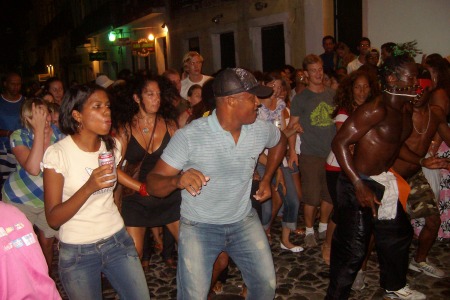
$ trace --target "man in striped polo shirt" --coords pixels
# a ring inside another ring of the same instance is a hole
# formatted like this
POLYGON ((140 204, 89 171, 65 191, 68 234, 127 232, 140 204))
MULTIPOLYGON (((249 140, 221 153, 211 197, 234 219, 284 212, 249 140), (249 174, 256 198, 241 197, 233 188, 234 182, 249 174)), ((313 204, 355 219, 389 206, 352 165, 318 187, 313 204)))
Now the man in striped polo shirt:
POLYGON ((269 97, 273 90, 258 84, 254 76, 245 70, 238 68, 223 70, 214 80, 213 88, 216 99, 216 109, 209 117, 199 119, 177 131, 154 168, 147 177, 147 187, 149 194, 160 197, 165 197, 177 188, 182 189, 182 200, 178 251, 179 255, 177 278, 178 299, 206 299, 209 291, 213 265, 217 257, 222 251, 226 251, 234 261, 242 273, 248 289, 247 299, 273 299, 275 294, 276 280, 271 250, 256 212, 251 205, 250 194, 253 174, 259 154, 266 148, 270 148, 266 172, 255 195, 256 200, 264 201, 270 197, 270 181, 286 150, 286 138, 273 124, 256 119, 259 102, 258 98, 269 97))

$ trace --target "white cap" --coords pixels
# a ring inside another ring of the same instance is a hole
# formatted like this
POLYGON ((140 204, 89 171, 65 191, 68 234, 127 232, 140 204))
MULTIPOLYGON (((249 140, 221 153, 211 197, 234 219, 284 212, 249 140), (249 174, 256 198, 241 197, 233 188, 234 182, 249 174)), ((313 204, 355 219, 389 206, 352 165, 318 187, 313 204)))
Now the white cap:
POLYGON ((96 83, 104 88, 108 88, 110 85, 114 83, 114 82, 105 75, 101 75, 97 77, 95 81, 96 83))

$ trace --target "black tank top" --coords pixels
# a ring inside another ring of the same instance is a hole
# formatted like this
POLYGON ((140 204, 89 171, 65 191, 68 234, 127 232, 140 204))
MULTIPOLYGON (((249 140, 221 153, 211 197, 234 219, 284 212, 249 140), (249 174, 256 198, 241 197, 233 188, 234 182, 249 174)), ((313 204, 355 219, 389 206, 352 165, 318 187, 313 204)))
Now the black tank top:
MULTIPOLYGON (((144 183, 147 175, 151 171, 162 154, 165 148, 170 140, 170 135, 167 129, 167 123, 166 126, 166 131, 161 144, 159 148, 152 153, 147 153, 146 157, 142 163, 140 171, 138 180, 144 183)), ((131 135, 127 148, 125 155, 125 159, 130 163, 136 163, 140 162, 146 153, 146 149, 142 147, 133 135, 131 135)))

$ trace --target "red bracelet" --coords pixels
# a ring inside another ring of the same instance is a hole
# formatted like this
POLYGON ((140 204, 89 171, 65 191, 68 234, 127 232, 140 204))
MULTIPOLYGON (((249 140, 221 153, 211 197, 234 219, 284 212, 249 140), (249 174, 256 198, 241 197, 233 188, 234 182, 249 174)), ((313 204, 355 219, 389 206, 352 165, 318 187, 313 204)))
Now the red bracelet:
POLYGON ((149 196, 149 195, 146 189, 146 183, 142 183, 140 186, 139 190, 139 194, 142 196, 149 196))

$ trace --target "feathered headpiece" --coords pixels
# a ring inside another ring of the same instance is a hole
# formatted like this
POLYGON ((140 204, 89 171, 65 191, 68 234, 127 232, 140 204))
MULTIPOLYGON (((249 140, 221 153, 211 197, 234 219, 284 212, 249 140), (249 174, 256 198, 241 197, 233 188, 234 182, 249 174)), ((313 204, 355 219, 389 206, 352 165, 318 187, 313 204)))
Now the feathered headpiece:
POLYGON ((415 57, 418 54, 422 54, 422 50, 417 49, 417 43, 415 39, 414 41, 396 44, 392 49, 394 51, 392 52, 393 56, 400 56, 406 54, 411 57, 415 57))

